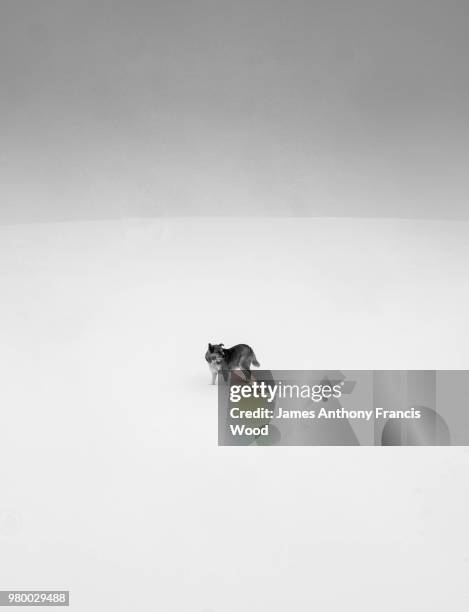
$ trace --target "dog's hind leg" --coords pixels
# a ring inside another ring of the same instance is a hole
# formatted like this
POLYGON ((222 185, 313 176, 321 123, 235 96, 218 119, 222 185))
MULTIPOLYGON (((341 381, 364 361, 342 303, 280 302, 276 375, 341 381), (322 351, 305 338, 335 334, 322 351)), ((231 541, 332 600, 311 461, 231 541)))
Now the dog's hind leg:
POLYGON ((240 362, 240 368, 243 372, 245 376, 247 381, 250 381, 251 379, 250 360, 247 359, 240 362))

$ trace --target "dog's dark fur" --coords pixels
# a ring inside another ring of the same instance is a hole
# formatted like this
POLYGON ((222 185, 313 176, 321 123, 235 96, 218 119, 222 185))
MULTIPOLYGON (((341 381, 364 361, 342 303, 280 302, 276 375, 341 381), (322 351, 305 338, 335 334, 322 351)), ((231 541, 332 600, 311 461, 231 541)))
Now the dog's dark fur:
POLYGON ((209 365, 212 375, 212 384, 215 384, 217 375, 220 371, 225 381, 227 382, 230 370, 241 369, 249 381, 251 378, 251 372, 250 370, 251 364, 257 367, 261 367, 252 348, 245 344, 239 344, 229 348, 225 349, 223 344, 213 344, 209 343, 205 358, 209 365))

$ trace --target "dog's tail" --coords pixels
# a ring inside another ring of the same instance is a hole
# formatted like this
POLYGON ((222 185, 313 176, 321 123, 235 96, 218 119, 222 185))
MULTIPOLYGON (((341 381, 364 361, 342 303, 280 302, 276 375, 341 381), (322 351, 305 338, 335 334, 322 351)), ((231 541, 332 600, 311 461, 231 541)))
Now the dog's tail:
POLYGON ((257 367, 260 367, 260 363, 258 361, 253 351, 252 354, 252 364, 257 367))

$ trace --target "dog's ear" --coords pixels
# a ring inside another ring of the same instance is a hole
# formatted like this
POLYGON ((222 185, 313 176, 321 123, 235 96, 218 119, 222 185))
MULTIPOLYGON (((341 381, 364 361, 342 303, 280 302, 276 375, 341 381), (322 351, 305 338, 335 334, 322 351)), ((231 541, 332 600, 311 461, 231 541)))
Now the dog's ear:
POLYGON ((208 347, 209 351, 212 351, 213 349, 213 345, 210 343, 208 343, 208 347))

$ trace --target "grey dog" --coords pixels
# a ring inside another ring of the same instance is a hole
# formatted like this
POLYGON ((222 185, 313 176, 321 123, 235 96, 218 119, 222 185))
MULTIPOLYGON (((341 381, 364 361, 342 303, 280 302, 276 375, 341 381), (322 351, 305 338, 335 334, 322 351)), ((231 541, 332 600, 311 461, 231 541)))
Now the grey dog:
POLYGON ((245 344, 239 344, 225 349, 223 344, 213 344, 209 343, 205 356, 212 374, 212 385, 214 384, 220 371, 226 383, 228 379, 229 371, 236 369, 241 369, 248 380, 252 379, 250 370, 251 364, 257 367, 261 367, 252 348, 245 344))

